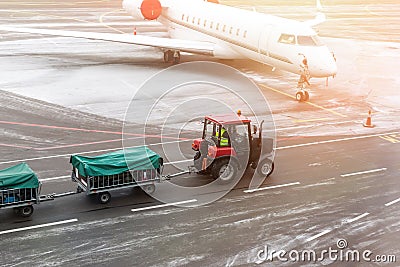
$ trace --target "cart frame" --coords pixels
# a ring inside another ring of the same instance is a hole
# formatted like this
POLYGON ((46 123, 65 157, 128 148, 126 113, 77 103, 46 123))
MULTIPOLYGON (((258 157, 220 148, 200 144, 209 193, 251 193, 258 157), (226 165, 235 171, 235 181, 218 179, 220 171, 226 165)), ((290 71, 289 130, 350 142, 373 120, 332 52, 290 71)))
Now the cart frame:
POLYGON ((134 170, 127 171, 119 174, 99 176, 89 176, 87 177, 80 175, 77 168, 73 167, 71 178, 73 182, 76 182, 78 186, 77 193, 84 192, 88 195, 98 194, 98 199, 100 203, 105 204, 109 202, 111 197, 109 191, 112 191, 124 188, 142 187, 145 192, 149 194, 153 193, 155 189, 155 183, 159 183, 163 180, 163 176, 161 175, 162 167, 158 169, 134 170))

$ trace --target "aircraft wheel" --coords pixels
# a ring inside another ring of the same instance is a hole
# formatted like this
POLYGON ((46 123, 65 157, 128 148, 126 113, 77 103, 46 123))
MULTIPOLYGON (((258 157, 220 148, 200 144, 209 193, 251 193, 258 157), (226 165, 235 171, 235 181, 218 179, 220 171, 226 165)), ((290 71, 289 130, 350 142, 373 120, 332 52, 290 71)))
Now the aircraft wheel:
POLYGON ((303 91, 298 91, 296 94, 296 99, 299 103, 300 102, 304 101, 305 95, 303 91))
POLYGON ((175 51, 173 55, 173 63, 176 64, 180 63, 180 53, 179 51, 175 51))
POLYGON ((308 101, 310 97, 309 94, 309 92, 308 91, 304 91, 304 101, 308 101))
POLYGON ((164 62, 167 63, 171 62, 173 59, 173 52, 170 50, 166 50, 168 51, 164 51, 164 62))

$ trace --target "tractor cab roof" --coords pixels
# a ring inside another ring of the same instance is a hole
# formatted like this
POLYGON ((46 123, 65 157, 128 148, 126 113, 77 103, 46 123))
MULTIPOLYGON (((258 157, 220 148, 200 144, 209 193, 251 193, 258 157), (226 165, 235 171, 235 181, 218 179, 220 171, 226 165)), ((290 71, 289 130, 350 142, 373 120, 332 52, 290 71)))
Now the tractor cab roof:
POLYGON ((221 115, 210 115, 205 117, 206 120, 212 121, 218 124, 224 125, 241 124, 249 123, 252 121, 246 117, 242 115, 232 114, 223 114, 221 115))

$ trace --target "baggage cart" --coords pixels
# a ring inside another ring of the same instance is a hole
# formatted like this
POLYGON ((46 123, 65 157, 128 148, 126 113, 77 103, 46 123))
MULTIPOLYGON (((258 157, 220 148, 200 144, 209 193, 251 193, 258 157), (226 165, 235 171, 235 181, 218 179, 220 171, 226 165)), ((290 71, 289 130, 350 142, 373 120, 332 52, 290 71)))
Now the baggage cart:
POLYGON ((33 205, 35 204, 39 204, 40 200, 40 194, 41 184, 36 175, 26 163, 22 163, 17 165, 0 171, 0 209, 13 208, 16 214, 23 217, 27 217, 31 216, 34 210, 33 205))
POLYGON ((87 195, 97 195, 98 201, 103 204, 109 203, 111 196, 110 191, 126 188, 140 186, 146 193, 151 194, 155 191, 155 184, 161 182, 162 178, 163 159, 157 153, 144 146, 142 147, 129 148, 93 157, 89 157, 76 155, 72 155, 70 159, 73 168, 71 177, 73 181, 77 183, 77 192, 86 192, 87 195))

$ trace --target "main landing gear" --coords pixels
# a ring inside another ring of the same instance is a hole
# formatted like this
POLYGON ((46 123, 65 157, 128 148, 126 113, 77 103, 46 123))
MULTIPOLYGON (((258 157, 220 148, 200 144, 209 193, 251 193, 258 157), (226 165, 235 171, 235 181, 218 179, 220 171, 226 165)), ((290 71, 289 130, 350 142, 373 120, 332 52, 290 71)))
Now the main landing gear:
POLYGON ((180 61, 180 52, 178 51, 167 50, 165 51, 164 52, 164 61, 165 63, 169 63, 178 64, 180 61))

